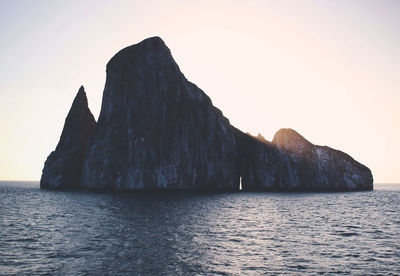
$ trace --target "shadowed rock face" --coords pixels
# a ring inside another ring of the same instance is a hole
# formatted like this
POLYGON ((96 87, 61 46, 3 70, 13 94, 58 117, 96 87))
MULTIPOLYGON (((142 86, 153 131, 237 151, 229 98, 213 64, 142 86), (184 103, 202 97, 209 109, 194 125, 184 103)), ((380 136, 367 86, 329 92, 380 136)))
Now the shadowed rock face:
POLYGON ((107 64, 107 75, 100 115, 97 125, 88 107, 85 93, 82 86, 71 107, 57 148, 46 160, 41 180, 41 188, 76 188, 127 190, 238 190, 241 177, 243 190, 347 190, 372 189, 373 181, 370 170, 344 153, 327 147, 315 146, 292 129, 283 129, 277 132, 271 143, 260 135, 254 137, 234 128, 218 109, 213 106, 209 97, 195 85, 187 80, 172 57, 170 51, 159 37, 153 37, 119 51, 107 64))
POLYGON ((236 130, 236 134, 238 141, 238 147, 241 158, 241 173, 243 177, 242 183, 246 189, 297 190, 361 190, 373 188, 373 180, 371 172, 368 168, 356 161, 348 155, 340 151, 324 146, 317 146, 312 144, 294 130, 290 129, 281 129, 275 135, 272 143, 265 140, 262 136, 253 137, 236 130))
POLYGON ((236 150, 235 137, 228 121, 217 108, 213 106, 209 97, 195 85, 186 79, 172 57, 170 51, 159 37, 153 37, 145 40, 138 44, 123 49, 112 58, 107 65, 107 75, 101 111, 96 132, 90 140, 82 178, 82 186, 88 188, 103 188, 124 190, 151 189, 191 189, 206 190, 231 189, 238 187, 238 177, 236 173, 236 150))
POLYGON ((272 143, 265 140, 260 140, 235 128, 235 134, 237 141, 237 147, 239 159, 238 164, 238 169, 239 173, 242 177, 242 190, 274 189, 277 187, 281 177, 281 173, 286 173, 281 171, 282 167, 280 154, 276 147, 272 143))
POLYGON ((85 91, 82 85, 74 100, 65 122, 60 140, 55 150, 48 157, 45 163, 40 182, 41 188, 58 189, 62 189, 75 188, 80 186, 81 173, 86 151, 87 141, 94 131, 96 124, 95 120, 89 109, 85 91))

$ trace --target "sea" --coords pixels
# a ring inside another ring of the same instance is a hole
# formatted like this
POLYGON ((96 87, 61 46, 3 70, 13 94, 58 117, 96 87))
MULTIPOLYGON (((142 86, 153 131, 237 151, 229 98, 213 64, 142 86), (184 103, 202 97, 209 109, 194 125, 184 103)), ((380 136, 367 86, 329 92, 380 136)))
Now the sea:
POLYGON ((146 194, 140 193, 125 194, 53 191, 39 190, 39 182, 19 182, 1 181, 0 186, 0 275, 229 275, 400 275, 400 184, 376 185, 373 191, 322 193, 281 193, 247 192, 203 194, 187 193, 146 194))

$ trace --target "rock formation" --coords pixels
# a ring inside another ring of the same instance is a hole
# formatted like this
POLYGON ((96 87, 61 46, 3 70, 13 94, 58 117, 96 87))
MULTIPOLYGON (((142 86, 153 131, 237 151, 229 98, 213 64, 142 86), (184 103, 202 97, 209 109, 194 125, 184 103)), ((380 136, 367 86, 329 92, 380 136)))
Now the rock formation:
POLYGON ((45 163, 40 182, 40 188, 59 189, 78 188, 80 185, 81 174, 86 151, 87 143, 95 128, 96 124, 95 120, 89 109, 86 94, 82 85, 75 98, 65 121, 64 127, 58 144, 55 150, 48 157, 45 163))
POLYGON ((237 150, 239 158, 238 167, 239 174, 242 178, 242 190, 272 190, 276 189, 277 185, 280 181, 281 173, 287 173, 282 171, 282 161, 280 153, 272 143, 265 140, 260 141, 257 138, 242 132, 234 127, 237 144, 237 150))
POLYGON ((261 190, 326 191, 359 190, 373 189, 373 180, 371 172, 368 168, 356 161, 348 155, 340 151, 324 146, 318 146, 311 143, 295 131, 291 129, 281 129, 276 133, 272 142, 268 142, 261 135, 253 137, 236 129, 235 132, 237 138, 238 150, 240 158, 240 175, 242 175, 242 184, 244 189, 251 190, 261 190))
POLYGON ((159 37, 147 39, 138 44, 126 48, 117 53, 107 64, 107 75, 101 111, 96 132, 90 140, 82 178, 82 186, 86 188, 101 188, 125 190, 178 189, 214 190, 221 189, 232 189, 238 185, 238 178, 236 174, 236 152, 235 137, 228 121, 217 108, 213 106, 209 97, 195 85, 187 80, 172 57, 170 51, 159 37))
POLYGON ((56 150, 49 155, 44 167, 41 182, 41 188, 75 188, 125 190, 238 190, 240 179, 244 190, 350 190, 372 188, 372 175, 368 168, 360 164, 344 153, 326 147, 314 146, 293 130, 280 130, 271 143, 261 136, 253 137, 233 127, 202 90, 186 79, 173 59, 170 51, 159 37, 153 37, 121 50, 107 64, 107 75, 100 115, 97 125, 89 110, 83 87, 79 90, 66 120, 63 132, 56 150))
POLYGON ((278 184, 281 188, 299 190, 353 190, 372 189, 373 181, 371 171, 365 166, 356 161, 345 153, 325 146, 317 146, 312 144, 294 130, 290 129, 281 129, 275 135, 272 142, 282 154, 283 160, 287 170, 286 178, 278 184))

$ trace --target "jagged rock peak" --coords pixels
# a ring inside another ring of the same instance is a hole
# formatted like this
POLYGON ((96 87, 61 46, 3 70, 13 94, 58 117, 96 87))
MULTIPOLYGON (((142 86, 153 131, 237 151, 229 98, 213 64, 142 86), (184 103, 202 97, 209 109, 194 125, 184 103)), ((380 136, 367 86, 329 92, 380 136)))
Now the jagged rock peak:
POLYGON ((81 85, 76 96, 75 97, 73 103, 71 107, 71 110, 74 110, 80 108, 88 108, 88 101, 85 90, 83 85, 81 85))
POLYGON ((312 146, 313 144, 306 139, 296 131, 292 129, 288 128, 283 128, 276 132, 272 141, 273 145, 274 143, 278 148, 282 148, 288 150, 298 150, 298 149, 303 147, 312 146))
POLYGON ((260 133, 259 132, 256 138, 258 140, 264 143, 271 143, 266 139, 265 138, 261 133, 260 133))
POLYGON ((65 123, 59 143, 56 148, 69 147, 74 143, 78 143, 81 141, 83 133, 87 133, 84 128, 88 126, 93 127, 96 123, 94 118, 88 106, 88 102, 85 91, 83 85, 79 89, 77 94, 74 99, 69 112, 65 121, 65 123))
POLYGON ((85 94, 86 95, 84 88, 84 87, 85 86, 81 85, 78 91, 77 95, 81 94, 85 94))
POLYGON ((88 107, 88 103, 85 91, 83 86, 81 86, 72 104, 69 112, 65 121, 64 127, 58 144, 55 150, 50 154, 45 163, 40 183, 41 187, 53 189, 58 188, 69 188, 78 187, 83 163, 85 156, 87 142, 94 130, 96 125, 96 122, 88 107))
POLYGON ((85 90, 83 85, 81 85, 75 98, 74 97, 73 105, 76 102, 88 106, 88 102, 85 90))

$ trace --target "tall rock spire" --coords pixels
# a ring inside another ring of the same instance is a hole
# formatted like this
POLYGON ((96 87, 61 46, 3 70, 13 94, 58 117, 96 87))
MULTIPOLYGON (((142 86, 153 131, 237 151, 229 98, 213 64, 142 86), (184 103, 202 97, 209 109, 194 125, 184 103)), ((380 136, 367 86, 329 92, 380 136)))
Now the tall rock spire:
POLYGON ((209 97, 195 85, 187 80, 174 60, 169 49, 159 37, 153 37, 121 50, 107 63, 107 75, 100 115, 96 132, 89 142, 87 156, 82 177, 82 183, 85 188, 102 188, 128 190, 179 189, 208 190, 235 189, 240 186, 236 171, 236 157, 235 138, 229 122, 212 103, 209 97))
POLYGON ((50 154, 45 163, 40 183, 41 188, 59 189, 79 187, 83 163, 86 151, 87 142, 94 130, 96 125, 96 122, 88 107, 88 103, 85 91, 83 86, 81 86, 75 98, 65 121, 64 127, 58 144, 55 150, 50 154))

